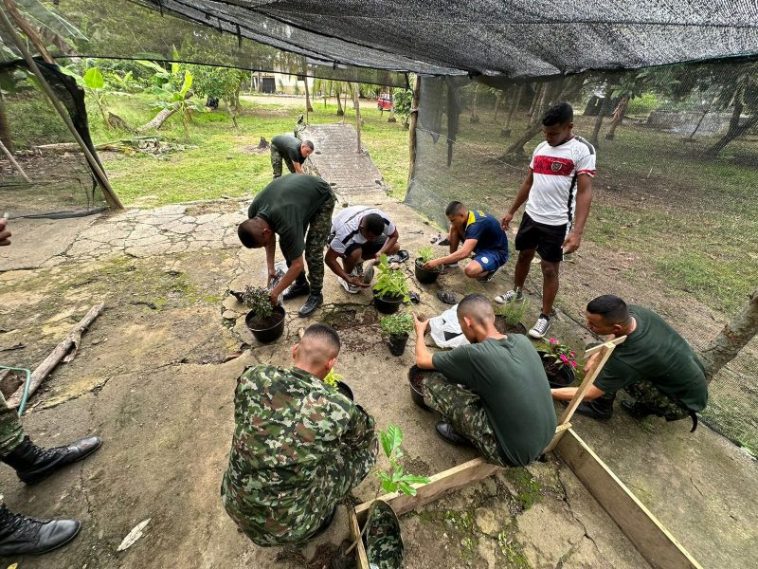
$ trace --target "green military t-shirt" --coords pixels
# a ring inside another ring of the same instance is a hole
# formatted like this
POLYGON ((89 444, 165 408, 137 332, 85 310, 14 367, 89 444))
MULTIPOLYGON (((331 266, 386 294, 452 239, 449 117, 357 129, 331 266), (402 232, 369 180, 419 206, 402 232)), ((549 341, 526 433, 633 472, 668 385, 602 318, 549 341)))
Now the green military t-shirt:
POLYGON ((272 140, 272 145, 275 146, 281 155, 292 162, 297 162, 301 164, 305 161, 306 158, 302 156, 300 149, 302 142, 293 135, 284 134, 276 136, 272 140))
POLYGON ((283 255, 287 261, 293 261, 304 253, 306 229, 311 219, 319 209, 332 195, 332 191, 328 183, 319 177, 307 175, 287 175, 275 179, 255 197, 249 208, 248 215, 251 218, 259 216, 265 219, 279 237, 279 244, 283 255))
POLYGON ((556 417, 548 381, 539 355, 526 336, 515 334, 499 340, 490 339, 485 341, 456 348, 452 351, 435 353, 433 357, 433 366, 452 382, 460 384, 468 388, 479 396, 505 458, 512 464, 525 465, 539 456, 552 439, 556 426, 556 417))
POLYGON ((629 312, 636 319, 637 327, 627 338, 625 342, 616 347, 611 357, 601 372, 595 383, 597 387, 605 392, 614 393, 619 389, 642 380, 649 381, 662 392, 693 411, 700 411, 706 406, 708 394, 703 366, 687 342, 657 314, 646 308, 630 305, 629 312))

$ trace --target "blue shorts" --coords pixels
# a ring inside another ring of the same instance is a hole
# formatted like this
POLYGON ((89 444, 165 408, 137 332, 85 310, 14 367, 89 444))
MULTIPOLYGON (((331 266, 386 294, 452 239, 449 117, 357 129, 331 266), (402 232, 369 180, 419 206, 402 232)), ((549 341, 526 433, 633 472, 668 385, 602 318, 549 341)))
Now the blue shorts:
POLYGON ((477 261, 482 268, 487 271, 492 271, 496 270, 507 262, 508 258, 508 251, 490 250, 477 251, 473 259, 477 261))

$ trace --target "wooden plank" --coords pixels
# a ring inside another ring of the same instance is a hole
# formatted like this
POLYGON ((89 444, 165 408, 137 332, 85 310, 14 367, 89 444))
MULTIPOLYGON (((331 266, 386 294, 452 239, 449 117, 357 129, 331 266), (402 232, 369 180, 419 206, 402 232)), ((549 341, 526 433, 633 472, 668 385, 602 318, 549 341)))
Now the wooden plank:
POLYGON ((545 452, 549 452, 553 450, 564 435, 565 429, 559 430, 563 425, 569 424, 577 407, 581 404, 585 394, 590 388, 612 354, 616 346, 622 343, 626 340, 626 336, 622 336, 586 350, 585 357, 589 357, 599 351, 603 351, 600 361, 584 379, 567 407, 558 422, 559 429, 556 429, 556 433, 548 446, 546 447, 545 452))
POLYGON ((625 485, 618 478, 573 430, 568 430, 556 447, 556 451, 597 501, 607 512, 644 558, 656 569, 702 569, 699 564, 625 485))
POLYGON ((369 564, 366 551, 362 539, 361 532, 355 510, 348 508, 348 512, 351 534, 355 544, 357 567, 359 569, 369 569, 369 564))
MULTIPOLYGON (((398 516, 421 507, 440 498, 443 494, 469 485, 489 477, 499 471, 503 470, 503 467, 489 463, 481 458, 477 458, 432 476, 429 483, 415 486, 417 490, 416 496, 410 496, 399 493, 391 493, 378 497, 390 505, 398 516)), ((358 520, 363 523, 369 508, 373 500, 358 505, 355 509, 358 520)))

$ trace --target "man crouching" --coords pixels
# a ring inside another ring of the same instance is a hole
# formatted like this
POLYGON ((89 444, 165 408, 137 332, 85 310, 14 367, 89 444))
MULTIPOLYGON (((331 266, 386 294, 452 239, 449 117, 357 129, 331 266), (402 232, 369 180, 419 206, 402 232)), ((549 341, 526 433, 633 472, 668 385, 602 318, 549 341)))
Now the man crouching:
POLYGON ((359 406, 322 381, 335 364, 340 348, 340 339, 335 330, 323 324, 315 324, 307 328, 300 342, 291 349, 295 367, 285 368, 268 365, 257 365, 248 369, 239 377, 235 395, 235 426, 228 468, 222 480, 221 493, 226 511, 253 542, 262 547, 307 541, 328 527, 338 503, 365 478, 376 459, 377 444, 374 429, 374 420, 359 406))

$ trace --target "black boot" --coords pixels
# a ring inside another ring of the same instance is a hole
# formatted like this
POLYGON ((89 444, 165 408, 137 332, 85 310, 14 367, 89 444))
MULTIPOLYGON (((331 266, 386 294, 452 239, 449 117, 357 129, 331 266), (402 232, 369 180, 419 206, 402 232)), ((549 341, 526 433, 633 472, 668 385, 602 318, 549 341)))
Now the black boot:
POLYGON ((81 525, 78 521, 65 519, 57 520, 40 520, 12 513, 3 504, 0 508, 0 557, 30 554, 43 554, 62 546, 71 541, 79 532, 81 525))
POLYGON ((621 406, 628 414, 634 418, 639 420, 644 418, 652 414, 658 414, 653 410, 648 407, 648 406, 635 401, 625 400, 621 402, 621 406))
POLYGON ((472 446, 468 439, 456 432, 452 425, 444 421, 441 421, 436 424, 437 433, 445 440, 450 443, 461 446, 472 446))
POLYGON ((22 443, 17 446, 12 452, 1 460, 16 470, 18 477, 28 485, 36 484, 49 476, 62 467, 80 460, 86 457, 98 449, 102 443, 100 437, 90 437, 78 440, 66 446, 49 449, 43 449, 33 444, 29 437, 25 437, 22 443))
POLYGON ((615 398, 615 394, 613 395, 604 395, 594 400, 581 403, 576 409, 576 413, 587 416, 599 421, 607 421, 612 417, 613 411, 613 405, 615 398))
POLYGON ((302 296, 308 295, 310 292, 310 287, 307 281, 300 282, 296 281, 296 282, 289 286, 283 293, 283 300, 290 300, 302 296))
POLYGON ((313 313, 317 308, 323 304, 323 295, 320 293, 311 293, 304 304, 299 310, 298 313, 300 317, 306 317, 313 313))

